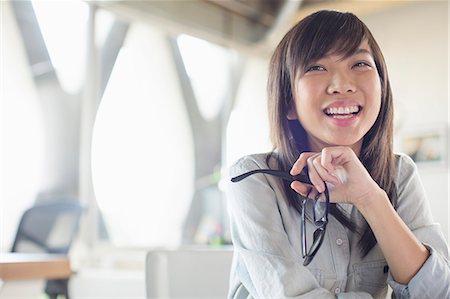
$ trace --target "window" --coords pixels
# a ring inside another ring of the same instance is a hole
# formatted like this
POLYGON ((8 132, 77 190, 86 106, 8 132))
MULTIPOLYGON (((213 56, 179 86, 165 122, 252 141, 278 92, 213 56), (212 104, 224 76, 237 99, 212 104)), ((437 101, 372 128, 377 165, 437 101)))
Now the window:
POLYGON ((92 154, 93 179, 95 194, 112 243, 121 246, 169 246, 179 244, 181 235, 181 228, 189 206, 193 191, 193 147, 191 133, 173 60, 171 56, 167 38, 162 32, 143 24, 134 23, 130 28, 124 45, 120 52, 99 108, 94 130, 92 154))

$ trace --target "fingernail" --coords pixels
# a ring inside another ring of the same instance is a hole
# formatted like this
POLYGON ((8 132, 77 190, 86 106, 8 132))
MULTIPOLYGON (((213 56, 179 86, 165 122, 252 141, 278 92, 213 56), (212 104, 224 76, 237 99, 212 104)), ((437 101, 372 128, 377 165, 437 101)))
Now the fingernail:
POLYGON ((341 182, 339 177, 334 174, 333 173, 332 178, 334 183, 339 184, 341 182))
POLYGON ((327 182, 323 181, 322 189, 321 193, 325 192, 325 190, 327 186, 326 187, 326 183, 327 182))
POLYGON ((337 187, 332 183, 330 182, 326 182, 328 190, 330 191, 335 189, 337 187))

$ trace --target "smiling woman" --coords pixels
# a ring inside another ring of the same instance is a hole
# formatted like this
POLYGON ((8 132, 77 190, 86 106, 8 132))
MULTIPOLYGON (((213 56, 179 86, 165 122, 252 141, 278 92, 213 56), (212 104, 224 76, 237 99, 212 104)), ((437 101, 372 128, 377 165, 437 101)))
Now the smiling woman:
POLYGON ((306 175, 310 180, 296 179, 290 183, 268 175, 269 170, 228 186, 229 211, 235 255, 231 272, 229 298, 263 297, 278 298, 305 296, 316 298, 374 298, 384 298, 390 284, 396 298, 450 298, 450 272, 449 251, 439 226, 433 222, 425 193, 413 161, 404 154, 393 154, 393 99, 384 58, 377 43, 366 25, 355 14, 322 10, 308 16, 295 25, 283 38, 276 48, 270 62, 268 84, 268 106, 273 152, 249 155, 238 160, 231 168, 231 176, 241 178, 244 173, 256 173, 268 168, 288 172, 293 176, 306 175), (327 209, 321 209, 320 198, 325 194, 327 209), (430 291, 426 286, 432 284, 434 288, 430 291), (305 244, 312 244, 309 250, 305 244))
MULTIPOLYGON (((121 268, 138 266, 140 278, 107 274, 108 289, 96 279, 78 288, 87 297, 99 296, 142 297, 142 258, 126 252, 117 259, 114 245, 133 249, 188 244, 222 244, 230 241, 225 204, 229 204, 235 256, 230 297, 336 297, 382 297, 389 283, 398 296, 425 297, 416 289, 431 280, 430 268, 440 275, 429 292, 437 290, 446 279, 448 254, 440 230, 448 237, 448 167, 444 133, 436 135, 435 129, 444 126, 448 136, 448 4, 444 1, 403 1, 396 7, 389 1, 377 1, 383 10, 373 10, 374 4, 347 3, 342 11, 353 10, 374 33, 389 65, 389 78, 378 49, 362 26, 363 37, 345 26, 309 26, 307 41, 294 33, 281 44, 269 69, 268 62, 284 27, 324 5, 340 5, 347 1, 259 1, 274 10, 255 20, 256 11, 229 10, 225 8, 241 1, 138 1, 1 1, 1 119, 0 248, 9 251, 20 214, 30 205, 68 194, 89 206, 74 248, 74 265, 80 265, 79 275, 92 266, 121 268), (245 154, 267 153, 247 156, 232 168, 233 175, 261 169, 281 170, 289 179, 303 173, 309 179, 291 184, 271 175, 257 173, 229 186, 227 202, 221 194, 228 178, 219 170, 245 154), (417 162, 417 168, 405 154, 394 155, 391 146, 393 132, 405 151, 417 162), (270 106, 273 147, 269 143, 266 83, 270 74, 270 106), (330 203, 313 200, 327 185, 330 203), (391 125, 392 105, 396 106, 396 128, 391 125), (380 222, 390 229, 388 233, 379 227, 380 222), (389 84, 395 92, 391 103, 389 84)), ((440 292, 436 298, 449 297, 440 292)))

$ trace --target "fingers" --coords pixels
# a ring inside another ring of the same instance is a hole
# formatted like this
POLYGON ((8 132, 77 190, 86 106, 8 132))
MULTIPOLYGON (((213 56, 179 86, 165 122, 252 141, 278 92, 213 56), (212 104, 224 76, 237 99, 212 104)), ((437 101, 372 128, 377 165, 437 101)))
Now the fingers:
POLYGON ((366 196, 367 192, 373 188, 379 188, 357 156, 351 147, 339 146, 323 148, 320 152, 306 152, 301 154, 290 171, 291 175, 299 175, 306 166, 308 170, 308 175, 312 185, 307 184, 300 182, 292 182, 291 188, 306 197, 313 198, 319 193, 323 193, 325 189, 325 183, 329 187, 330 195, 337 202, 354 203, 358 201, 361 196, 366 196))
POLYGON ((331 154, 330 150, 328 148, 324 148, 321 152, 321 163, 324 168, 330 173, 333 173, 334 171, 334 167, 332 163, 333 157, 331 154))
POLYGON ((302 183, 298 181, 294 181, 290 185, 292 189, 304 197, 314 199, 319 193, 313 186, 307 185, 302 183))
MULTIPOLYGON (((333 184, 338 184, 339 180, 333 173, 335 169, 331 163, 332 159, 328 152, 322 151, 321 153, 305 152, 300 155, 298 160, 294 164, 290 172, 292 176, 300 173, 306 165, 308 168, 308 174, 311 181, 315 188, 313 190, 316 195, 325 191, 325 185, 324 181, 329 182, 333 184)), ((307 192, 307 185, 297 183, 290 185, 294 190, 304 196, 307 192)))
POLYGON ((317 162, 313 162, 319 157, 319 153, 302 153, 299 158, 295 163, 290 172, 293 175, 299 174, 305 166, 308 166, 308 174, 312 184, 314 185, 314 188, 306 184, 296 181, 291 184, 291 188, 295 190, 298 193, 305 197, 309 197, 317 195, 319 193, 323 192, 325 188, 324 183, 319 173, 315 168, 317 162))
POLYGON ((347 174, 344 168, 345 164, 353 160, 359 161, 354 152, 350 148, 346 147, 332 147, 328 148, 324 148, 321 153, 323 167, 327 169, 329 174, 333 176, 338 183, 345 183, 347 180, 347 174))
MULTIPOLYGON (((324 182, 319 173, 315 168, 320 167, 320 159, 318 160, 316 159, 320 157, 320 153, 309 152, 305 152, 300 155, 298 159, 294 164, 290 171, 291 175, 297 175, 302 171, 305 166, 308 166, 308 174, 311 181, 315 188, 319 192, 323 192, 325 188, 324 182)), ((305 193, 306 189, 302 187, 298 190, 305 193)), ((299 193, 303 195, 300 191, 299 193)), ((296 186, 300 185, 295 184, 296 186)))
POLYGON ((315 199, 320 192, 319 192, 314 188, 312 188, 310 193, 308 194, 308 198, 313 199, 315 199))
POLYGON ((312 187, 305 184, 299 182, 299 181, 295 181, 290 184, 292 189, 304 197, 308 197, 308 196, 312 189, 312 187))
POLYGON ((320 164, 320 157, 317 153, 317 155, 309 157, 307 160, 309 178, 315 187, 318 192, 320 193, 324 192, 325 188, 325 186, 322 178, 319 172, 323 172, 319 169, 323 167, 320 164))
POLYGON ((292 175, 296 175, 300 173, 306 165, 307 163, 307 159, 312 156, 316 155, 318 153, 310 152, 302 152, 299 157, 292 167, 290 171, 291 176, 292 175))
MULTIPOLYGON (((302 153, 294 164, 290 171, 291 176, 292 175, 296 175, 302 172, 303 168, 306 166, 307 160, 309 157, 314 155, 316 153, 311 153, 305 152, 303 153, 302 153)), ((298 181, 293 181, 290 186, 293 190, 300 194, 304 197, 309 197, 309 196, 313 189, 313 187, 309 185, 302 183, 298 181)))

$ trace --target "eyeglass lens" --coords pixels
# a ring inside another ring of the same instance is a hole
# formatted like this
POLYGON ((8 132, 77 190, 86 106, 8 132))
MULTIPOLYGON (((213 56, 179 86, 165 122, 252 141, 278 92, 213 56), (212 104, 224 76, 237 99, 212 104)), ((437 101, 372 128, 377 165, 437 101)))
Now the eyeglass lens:
POLYGON ((313 207, 314 215, 314 220, 317 221, 318 221, 324 218, 326 214, 327 210, 327 205, 326 196, 322 193, 323 194, 319 194, 314 201, 314 209, 313 207))

